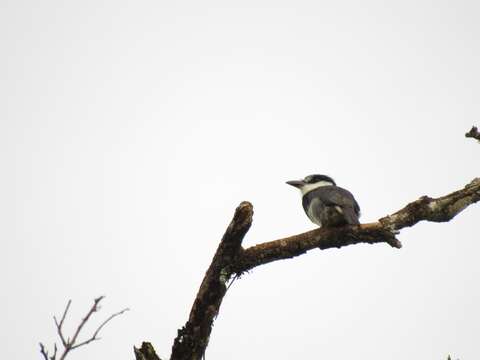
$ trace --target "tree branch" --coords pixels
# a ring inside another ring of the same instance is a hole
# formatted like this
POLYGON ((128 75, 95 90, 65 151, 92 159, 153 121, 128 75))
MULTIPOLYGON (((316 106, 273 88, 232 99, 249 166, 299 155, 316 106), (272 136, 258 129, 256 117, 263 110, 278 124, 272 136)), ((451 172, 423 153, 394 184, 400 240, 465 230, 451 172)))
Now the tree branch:
POLYGON ((410 227, 423 220, 434 222, 448 222, 469 206, 480 200, 480 178, 476 178, 464 187, 464 188, 444 196, 435 199, 425 196, 409 204, 404 208, 389 216, 383 218, 379 220, 385 227, 395 230, 401 229, 405 227, 410 227))
POLYGON ((129 310, 130 309, 126 308, 109 316, 105 321, 101 323, 92 336, 92 337, 82 342, 72 346, 71 348, 72 350, 79 347, 87 344, 91 342, 96 340, 100 340, 98 336, 98 334, 103 327, 110 321, 114 318, 120 315, 129 310))
POLYGON ((480 133, 477 128, 478 127, 474 126, 470 129, 470 131, 465 134, 465 137, 469 138, 473 138, 479 141, 480 141, 480 133))
POLYGON ((170 360, 201 360, 207 346, 213 323, 227 290, 226 283, 233 275, 237 276, 258 266, 275 261, 296 257, 316 248, 325 249, 363 243, 371 244, 384 242, 395 248, 401 248, 401 243, 395 236, 400 229, 412 226, 420 221, 445 222, 450 220, 470 205, 480 201, 480 178, 476 178, 462 189, 436 199, 425 196, 410 203, 400 210, 373 223, 335 228, 321 228, 278 240, 262 243, 245 249, 241 248, 241 243, 252 222, 253 206, 247 202, 242 202, 236 210, 234 217, 221 241, 213 260, 202 282, 191 311, 189 319, 183 328, 179 329, 177 338, 175 339, 170 360))
POLYGON ((248 248, 241 253, 232 267, 233 271, 238 275, 250 270, 255 267, 275 261, 292 258, 303 254, 312 249, 317 249, 339 248, 344 246, 362 243, 374 244, 375 243, 386 242, 391 246, 397 248, 401 248, 401 242, 395 238, 395 234, 378 223, 371 223, 357 226, 349 226, 338 228, 321 228, 285 238, 259 244, 248 248))
POLYGON ((64 321, 72 301, 71 302, 71 298, 68 302, 61 319, 59 323, 54 315, 54 318, 53 316, 57 331, 57 332, 59 336, 64 347, 68 346, 67 345, 67 342, 63 335, 62 328, 64 321))
POLYGON ((80 332, 83 327, 89 319, 93 313, 98 311, 99 309, 99 303, 103 300, 104 296, 101 296, 95 299, 94 298, 94 303, 87 314, 82 320, 76 330, 70 342, 68 340, 69 350, 73 349, 73 347, 80 332))
POLYGON ((54 344, 54 353, 53 355, 49 357, 48 352, 43 344, 44 343, 40 343, 40 350, 41 354, 45 360, 56 360, 57 348, 56 344, 54 344))
POLYGON ((235 263, 236 257, 240 251, 243 238, 249 229, 251 225, 253 213, 253 208, 251 204, 247 202, 242 202, 236 209, 234 216, 223 237, 218 247, 211 264, 206 273, 199 290, 191 310, 189 318, 184 327, 178 330, 178 334, 174 341, 172 349, 171 359, 180 360, 198 360, 202 358, 208 343, 214 319, 217 315, 222 301, 227 289, 226 284, 232 274, 231 265, 235 263))
MULTIPOLYGON (((65 338, 62 327, 65 320, 72 301, 69 300, 59 323, 54 315, 54 320, 57 330, 57 332, 64 348, 63 353, 60 355, 59 360, 64 360, 70 351, 96 340, 99 340, 98 335, 101 329, 111 320, 129 310, 128 307, 122 310, 109 316, 105 321, 101 323, 90 338, 77 344, 77 339, 83 327, 88 321, 93 313, 98 311, 101 307, 99 305, 104 296, 102 296, 94 299, 94 303, 86 315, 79 324, 72 338, 65 338)), ((44 345, 40 342, 40 352, 45 360, 56 360, 57 350, 56 344, 54 344, 54 354, 49 357, 44 345)))
MULTIPOLYGON (((396 237, 400 229, 412 226, 421 221, 446 222, 453 218, 469 206, 480 200, 480 178, 476 178, 462 189, 438 198, 422 197, 394 213, 384 217, 373 223, 333 228, 321 228, 285 238, 263 243, 244 249, 240 245, 252 222, 253 206, 248 202, 243 202, 237 207, 234 216, 219 245, 210 266, 205 275, 192 307, 188 321, 178 332, 173 345, 170 360, 200 360, 204 355, 214 321, 219 311, 221 303, 228 289, 226 283, 233 277, 233 281, 244 273, 258 266, 275 261, 296 257, 316 248, 323 250, 331 248, 363 243, 371 244, 384 242, 395 248, 401 248, 402 244, 396 237)), ((155 360, 159 359, 150 343, 143 343, 140 349, 134 348, 136 360, 155 360)), ((475 126, 464 136, 475 138, 480 141, 480 134, 475 126)))
POLYGON ((137 349, 139 348, 134 347, 134 351, 135 357, 136 360, 161 360, 156 353, 151 343, 147 342, 143 342, 141 348, 137 349))
POLYGON ((412 226, 420 221, 445 222, 450 220, 470 205, 480 201, 480 178, 476 178, 462 189, 451 193, 445 196, 434 199, 424 196, 391 215, 381 218, 378 222, 338 228, 321 228, 297 235, 253 246, 240 253, 232 267, 233 271, 237 274, 241 274, 258 266, 271 262, 295 257, 303 254, 310 250, 317 248, 322 250, 337 247, 335 248, 361 243, 371 244, 384 242, 395 248, 402 248, 399 240, 395 238, 395 234, 402 228, 412 226))

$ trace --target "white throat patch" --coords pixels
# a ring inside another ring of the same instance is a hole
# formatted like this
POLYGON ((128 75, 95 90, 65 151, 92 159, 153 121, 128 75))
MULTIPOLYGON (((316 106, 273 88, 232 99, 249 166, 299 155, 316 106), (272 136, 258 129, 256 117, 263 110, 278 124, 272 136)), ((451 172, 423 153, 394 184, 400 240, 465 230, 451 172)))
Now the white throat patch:
POLYGON ((306 184, 301 187, 300 190, 302 194, 302 196, 311 191, 321 187, 328 186, 333 186, 333 183, 332 183, 328 181, 320 181, 313 184, 306 184))

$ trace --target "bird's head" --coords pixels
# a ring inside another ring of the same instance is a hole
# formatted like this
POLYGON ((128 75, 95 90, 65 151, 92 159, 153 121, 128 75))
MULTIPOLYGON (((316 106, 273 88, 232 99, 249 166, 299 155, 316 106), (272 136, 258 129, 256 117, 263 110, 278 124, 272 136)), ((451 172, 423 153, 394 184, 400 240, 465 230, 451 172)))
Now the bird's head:
POLYGON ((301 191, 302 195, 304 195, 309 192, 320 187, 327 186, 335 186, 336 184, 334 180, 330 177, 326 175, 321 175, 316 174, 312 175, 307 175, 304 179, 300 180, 296 180, 288 181, 286 183, 297 188, 301 191))

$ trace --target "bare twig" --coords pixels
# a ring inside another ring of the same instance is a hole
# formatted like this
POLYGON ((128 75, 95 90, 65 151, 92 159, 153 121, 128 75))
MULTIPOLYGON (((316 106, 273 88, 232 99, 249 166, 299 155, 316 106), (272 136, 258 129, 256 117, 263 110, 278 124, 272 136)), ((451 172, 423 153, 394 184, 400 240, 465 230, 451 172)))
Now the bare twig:
POLYGON ((54 353, 53 355, 49 357, 48 355, 48 351, 46 350, 44 345, 42 344, 44 343, 40 343, 40 351, 42 355, 45 360, 56 360, 57 348, 56 344, 54 344, 54 353))
POLYGON ((87 344, 91 342, 96 340, 100 340, 99 336, 98 338, 97 336, 101 329, 111 320, 115 317, 120 315, 129 310, 130 309, 126 308, 122 310, 113 314, 109 317, 103 322, 101 324, 94 333, 91 338, 75 345, 71 348, 72 350, 79 347, 87 344))
POLYGON ((54 344, 54 353, 51 358, 51 360, 55 360, 56 358, 57 350, 57 346, 58 345, 54 344))
POLYGON ((64 321, 72 301, 71 302, 71 298, 68 302, 61 319, 59 323, 54 315, 54 318, 53 316, 57 331, 57 332, 59 336, 64 347, 68 346, 67 345, 67 340, 64 338, 62 330, 63 323, 64 321))
POLYGON ((480 141, 480 132, 479 132, 477 127, 473 125, 469 132, 468 131, 465 135, 465 137, 469 138, 473 138, 479 141, 480 141))
MULTIPOLYGON (((70 299, 68 302, 60 321, 60 323, 54 315, 54 320, 57 330, 57 332, 61 340, 64 349, 58 360, 64 360, 70 351, 99 339, 98 335, 101 329, 111 320, 129 310, 128 307, 122 310, 109 316, 106 320, 101 323, 90 338, 77 344, 77 339, 82 329, 94 312, 97 312, 100 308, 99 303, 104 299, 104 295, 94 299, 94 303, 86 315, 81 321, 71 339, 65 337, 62 327, 70 307, 72 301, 70 299)), ((56 360, 57 350, 56 344, 54 344, 54 354, 48 358, 48 352, 43 344, 40 342, 40 352, 45 360, 56 360)))
POLYGON ((40 351, 42 355, 45 360, 49 360, 48 356, 48 352, 45 348, 43 344, 43 343, 38 344, 40 345, 40 351))
POLYGON ((94 303, 92 307, 90 309, 87 314, 82 320, 76 330, 70 342, 69 341, 70 349, 70 350, 73 349, 74 345, 76 342, 78 336, 83 327, 89 319, 93 313, 98 311, 99 309, 99 304, 104 298, 104 296, 101 296, 95 299, 94 298, 94 303))

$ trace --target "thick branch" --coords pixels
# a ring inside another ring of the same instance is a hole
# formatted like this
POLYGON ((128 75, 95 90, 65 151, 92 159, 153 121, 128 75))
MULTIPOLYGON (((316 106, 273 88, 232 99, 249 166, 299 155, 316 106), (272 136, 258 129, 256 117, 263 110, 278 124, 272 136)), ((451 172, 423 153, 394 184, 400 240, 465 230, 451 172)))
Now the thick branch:
MULTIPOLYGON (((243 273, 256 267, 274 261, 296 257, 316 248, 325 249, 361 243, 371 244, 384 242, 395 248, 401 248, 401 243, 395 236, 402 228, 412 226, 420 221, 445 222, 450 220, 470 205, 480 201, 480 179, 477 178, 460 190, 435 199, 424 196, 391 215, 384 217, 373 223, 342 227, 317 229, 293 236, 256 245, 245 249, 241 248, 241 243, 252 222, 253 208, 249 202, 242 202, 236 210, 234 217, 222 239, 209 268, 203 280, 191 310, 189 318, 184 327, 179 329, 173 345, 170 360, 198 360, 202 358, 208 343, 214 320, 218 313, 222 300, 228 289, 226 283, 234 274, 236 278, 243 273)), ((154 352, 154 358, 150 358, 150 348, 154 350, 149 343, 144 343, 141 349, 135 349, 136 360, 157 360, 154 352)), ((475 126, 464 136, 474 138, 480 141, 480 134, 475 126)))
POLYGON ((476 140, 480 141, 480 132, 479 132, 477 127, 475 126, 473 126, 470 130, 470 131, 465 134, 465 137, 472 138, 476 139, 476 140))
POLYGON ((381 242, 385 242, 396 248, 401 248, 401 243, 395 238, 395 234, 389 230, 384 228, 380 223, 371 223, 357 226, 353 226, 338 228, 322 228, 313 230, 297 235, 273 241, 262 243, 251 247, 244 250, 237 260, 233 267, 234 272, 239 275, 258 266, 271 262, 295 257, 303 254, 310 250, 318 248, 322 250, 335 247, 338 248, 349 245, 361 243, 367 243, 372 244, 381 242))
POLYGON ((383 218, 379 220, 384 226, 396 230, 412 226, 423 220, 434 222, 445 222, 449 221, 465 209, 470 205, 480 201, 480 178, 476 178, 464 187, 464 188, 444 196, 435 199, 425 196, 409 204, 404 208, 389 216, 383 218))
POLYGON ((234 216, 221 241, 211 264, 203 280, 191 310, 189 319, 183 328, 179 329, 172 348, 171 360, 197 360, 201 359, 208 344, 209 338, 214 320, 218 313, 223 298, 226 292, 226 283, 229 279, 232 272, 230 267, 234 262, 241 248, 241 243, 244 237, 251 225, 253 213, 253 208, 251 204, 247 202, 242 202, 236 209, 234 216))
POLYGON ((412 226, 422 220, 437 222, 449 221, 468 206, 480 201, 480 179, 475 179, 463 189, 435 199, 424 196, 391 215, 381 218, 378 222, 345 227, 317 229, 293 236, 256 245, 246 249, 241 248, 241 243, 252 222, 253 208, 249 202, 242 202, 236 210, 234 217, 221 241, 213 260, 203 280, 192 308, 189 319, 183 328, 179 329, 177 338, 175 339, 170 360, 200 360, 204 353, 209 339, 214 319, 218 313, 223 298, 227 290, 226 283, 234 274, 237 276, 260 265, 279 260, 296 257, 316 248, 325 249, 361 243, 371 244, 384 242, 396 248, 400 248, 402 243, 394 236, 404 227, 412 226))
POLYGON ((422 220, 437 222, 445 222, 450 220, 470 205, 480 200, 480 178, 477 178, 460 190, 451 193, 445 196, 434 199, 425 196, 409 204, 392 215, 384 217, 375 223, 339 228, 330 228, 318 229, 290 237, 256 245, 243 251, 232 268, 238 275, 260 265, 279 260, 295 257, 305 253, 310 250, 317 248, 321 249, 336 248, 359 243, 366 243, 370 244, 383 242, 387 243, 393 247, 400 248, 401 244, 395 237, 396 232, 405 227, 412 226, 422 220))
POLYGON ((134 351, 135 357, 136 360, 161 360, 156 353, 151 343, 147 342, 143 342, 141 348, 138 348, 134 347, 134 351))

